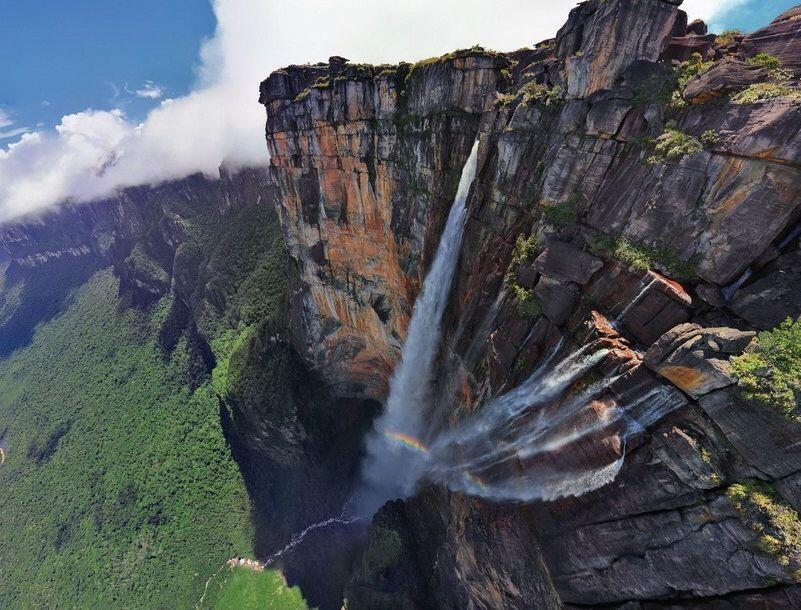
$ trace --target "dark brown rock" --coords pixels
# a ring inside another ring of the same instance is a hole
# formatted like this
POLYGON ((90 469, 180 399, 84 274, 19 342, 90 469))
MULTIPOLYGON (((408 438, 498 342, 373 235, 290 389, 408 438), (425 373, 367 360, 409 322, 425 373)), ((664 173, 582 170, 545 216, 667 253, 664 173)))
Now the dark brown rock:
POLYGON ((757 65, 751 65, 737 59, 728 57, 717 62, 705 73, 692 79, 686 86, 683 93, 684 99, 692 104, 702 104, 727 94, 745 89, 752 84, 766 80, 768 74, 766 69, 757 65))
POLYGON ((767 330, 776 326, 788 318, 796 319, 801 311, 801 251, 795 251, 780 257, 753 280, 735 293, 729 305, 732 311, 760 329, 767 330))
POLYGON ((618 77, 636 61, 656 61, 665 49, 681 17, 674 4, 657 0, 609 0, 601 3, 595 0, 584 4, 572 11, 567 24, 557 34, 558 55, 565 60, 568 98, 585 98, 599 91, 611 89, 618 77))
POLYGON ((587 283, 597 271, 603 267, 603 262, 597 257, 566 242, 556 241, 550 243, 535 261, 536 268, 542 273, 555 279, 574 283, 582 285, 587 283))
POLYGON ((699 53, 703 57, 708 57, 712 54, 712 50, 716 36, 712 34, 707 35, 690 35, 673 38, 670 43, 664 54, 666 58, 677 61, 682 62, 689 60, 695 53, 699 53))
POLYGON ((710 392, 736 383, 728 361, 731 356, 741 354, 756 334, 752 332, 744 332, 729 328, 703 328, 696 324, 682 324, 666 333, 647 351, 644 362, 650 368, 693 398, 698 398, 710 392))
POLYGON ((784 477, 801 469, 801 445, 798 441, 801 436, 801 424, 788 420, 775 407, 746 399, 736 385, 707 394, 700 399, 699 403, 704 410, 717 425, 746 462, 762 473, 775 478, 784 477))
POLYGON ((544 314, 556 325, 561 325, 569 318, 578 297, 579 291, 577 286, 569 282, 563 282, 543 274, 534 289, 534 293, 544 314))

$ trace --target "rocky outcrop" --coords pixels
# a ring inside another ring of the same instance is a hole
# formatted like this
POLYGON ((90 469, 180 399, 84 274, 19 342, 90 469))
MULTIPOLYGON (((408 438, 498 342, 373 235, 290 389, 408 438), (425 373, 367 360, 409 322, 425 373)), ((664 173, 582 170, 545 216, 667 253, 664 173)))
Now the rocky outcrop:
MULTIPOLYGON (((306 361, 344 396, 384 397, 417 293, 438 241, 471 141, 479 139, 478 168, 470 196, 462 250, 443 326, 431 426, 452 426, 524 381, 560 345, 560 355, 597 340, 610 351, 586 381, 573 383, 550 409, 564 408, 594 380, 611 378, 580 419, 592 431, 542 455, 539 464, 562 463, 578 470, 625 458, 613 482, 578 497, 496 506, 435 487, 383 508, 375 519, 363 561, 347 594, 348 608, 616 606, 649 607, 728 606, 757 598, 784 608, 797 596, 794 569, 764 545, 732 495, 742 481, 768 481, 782 502, 799 510, 797 431, 776 412, 742 398, 729 364, 761 330, 801 313, 797 278, 798 222, 801 217, 801 103, 791 95, 740 105, 729 96, 772 77, 767 70, 744 61, 758 51, 780 54, 769 40, 784 40, 783 63, 792 67, 800 56, 792 44, 801 28, 792 10, 761 34, 718 41, 678 9, 678 0, 590 0, 579 5, 553 41, 505 55, 474 48, 416 64, 376 67, 355 65, 341 59, 278 71, 261 85, 271 157, 270 182, 276 188, 284 235, 300 270, 293 310, 294 339, 306 361), (693 77, 677 64, 697 52, 710 64, 693 77), (392 550, 388 558, 373 555, 378 547, 392 550)), ((521 458, 517 466, 523 474, 536 465, 521 458)))
POLYGON ((696 400, 714 390, 730 386, 737 383, 729 362, 730 356, 742 354, 756 333, 727 328, 704 328, 696 324, 682 324, 671 329, 652 345, 645 356, 645 364, 696 400))
POLYGON ((692 104, 702 104, 728 94, 742 90, 755 83, 765 81, 768 76, 767 70, 760 66, 754 65, 732 58, 725 58, 715 63, 709 70, 691 81, 684 90, 683 96, 685 100, 692 104))
POLYGON ((754 55, 761 52, 778 57, 782 61, 783 65, 793 70, 798 74, 801 70, 801 33, 799 33, 798 22, 801 17, 801 7, 797 6, 788 10, 775 19, 771 24, 745 37, 742 43, 743 51, 749 55, 754 55))

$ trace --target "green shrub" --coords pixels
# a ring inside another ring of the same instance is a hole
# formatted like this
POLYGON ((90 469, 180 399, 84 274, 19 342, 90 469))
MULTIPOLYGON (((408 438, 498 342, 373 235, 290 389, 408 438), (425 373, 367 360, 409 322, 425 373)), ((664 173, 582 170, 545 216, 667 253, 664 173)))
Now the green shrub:
POLYGON ((771 70, 781 67, 781 60, 777 57, 761 52, 756 55, 745 60, 747 64, 761 66, 771 70))
POLYGON ((516 102, 520 102, 527 105, 541 104, 548 106, 558 103, 562 94, 562 89, 558 84, 551 87, 532 81, 522 86, 514 93, 500 94, 496 94, 497 99, 497 103, 504 106, 516 102))
POLYGON ((683 133, 675 129, 669 128, 657 139, 655 150, 657 154, 647 159, 647 163, 652 164, 660 163, 664 160, 677 160, 689 155, 703 151, 703 147, 700 141, 691 135, 683 133))
POLYGON ((704 131, 701 135, 700 140, 702 144, 706 147, 712 147, 720 141, 720 136, 718 132, 714 129, 710 129, 704 131))
POLYGON ((801 99, 801 89, 775 82, 754 83, 744 90, 734 95, 731 99, 733 103, 741 105, 750 104, 777 98, 801 99))
POLYGON ((538 317, 542 312, 541 306, 535 295, 533 290, 525 288, 515 283, 510 285, 510 289, 517 300, 517 309, 519 314, 524 317, 531 318, 538 317))
POLYGON ((700 53, 697 52, 692 54, 690 58, 686 61, 681 63, 676 69, 677 86, 682 90, 690 80, 707 72, 713 66, 714 62, 710 61, 704 62, 700 53))
POLYGON ((518 93, 522 95, 522 103, 529 104, 541 103, 548 106, 559 101, 562 91, 561 87, 557 85, 550 87, 534 82, 529 82, 520 89, 518 93))
POLYGON ((737 38, 742 38, 743 34, 738 30, 734 29, 730 29, 723 32, 716 37, 716 44, 721 45, 727 45, 731 44, 737 40, 737 38))
POLYGON ((748 482, 731 485, 725 493, 742 520, 747 526, 760 535, 759 549, 775 557, 780 564, 798 571, 801 566, 801 521, 796 511, 783 502, 770 485, 760 482, 748 482))
POLYGON ((697 276, 694 261, 688 261, 681 259, 671 247, 654 247, 636 243, 621 236, 614 237, 610 236, 605 236, 596 240, 595 245, 596 249, 610 257, 642 271, 649 270, 657 264, 671 275, 683 279, 693 279, 697 276))
POLYGON ((539 242, 536 235, 531 235, 528 237, 524 237, 521 235, 517 238, 512 255, 512 260, 517 264, 528 262, 534 259, 537 253, 539 242))
POLYGON ((741 387, 747 396, 775 407, 788 419, 801 422, 801 355, 801 322, 788 319, 773 330, 759 333, 744 355, 732 358, 731 363, 741 387))
POLYGON ((400 561, 403 545, 399 535, 395 530, 376 525, 370 528, 364 558, 365 569, 371 580, 395 565, 400 561))

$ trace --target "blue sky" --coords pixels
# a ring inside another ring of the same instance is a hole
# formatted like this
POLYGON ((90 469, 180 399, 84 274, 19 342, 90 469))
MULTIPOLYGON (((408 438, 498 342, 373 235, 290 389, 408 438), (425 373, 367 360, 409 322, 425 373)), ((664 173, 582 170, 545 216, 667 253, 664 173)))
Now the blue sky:
MULTIPOLYGON (((479 44, 503 51, 527 46, 553 36, 574 4, 571 0, 227 0, 0 0, 0 222, 41 211, 68 198, 81 201, 103 197, 120 188, 179 178, 198 171, 213 177, 223 162, 230 166, 261 164, 268 158, 264 141, 264 108, 257 103, 258 83, 273 70, 293 63, 317 62, 334 54, 369 63, 412 61, 479 44)), ((717 29, 736 28, 746 31, 760 27, 800 0, 685 0, 683 7, 693 17, 703 17, 717 29)))
MULTIPOLYGON (((139 120, 158 102, 155 96, 178 97, 188 92, 195 79, 194 69, 202 41, 212 35, 216 23, 211 5, 204 0, 0 0, 0 107, 12 116, 16 127, 55 126, 63 115, 89 108, 122 108, 130 119, 139 120), (142 95, 149 91, 153 97, 139 97, 137 91, 142 95)), ((749 31, 768 23, 773 17, 795 4, 795 0, 749 0, 744 4, 725 11, 713 20, 715 26, 749 31)))
POLYGON ((741 6, 735 7, 724 12, 713 20, 714 23, 723 26, 728 29, 738 29, 745 32, 753 31, 769 23, 776 17, 788 9, 800 3, 801 0, 750 0, 741 6))
POLYGON ((91 107, 98 108, 124 107, 129 116, 141 117, 154 100, 126 93, 125 84, 132 91, 143 90, 147 81, 163 86, 166 95, 172 97, 185 94, 194 81, 193 70, 202 40, 213 33, 215 22, 210 4, 205 0, 0 0, 0 105, 12 112, 19 125, 35 126, 40 121, 50 125, 58 123, 62 115, 91 107))

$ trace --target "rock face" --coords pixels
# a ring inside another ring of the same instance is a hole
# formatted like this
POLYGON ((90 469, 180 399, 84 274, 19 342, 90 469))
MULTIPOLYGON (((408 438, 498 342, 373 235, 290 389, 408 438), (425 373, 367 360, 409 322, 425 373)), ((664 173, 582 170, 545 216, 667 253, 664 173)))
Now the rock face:
POLYGON ((508 61, 472 51, 420 70, 402 66, 379 71, 335 62, 327 65, 276 72, 261 85, 261 99, 269 109, 267 132, 273 181, 281 193, 279 208, 288 246, 301 268, 300 291, 293 311, 299 346, 326 378, 340 386, 343 395, 382 397, 410 318, 413 302, 455 193, 461 170, 475 138, 481 113, 492 105, 501 69, 508 61))
MULTIPOLYGON (((734 483, 760 478, 775 490, 777 501, 799 510, 797 430, 776 413, 742 399, 728 363, 761 330, 801 313, 797 225, 801 216, 801 101, 790 96, 737 105, 729 96, 773 76, 744 60, 759 51, 777 55, 791 69, 800 62, 798 8, 753 35, 719 42, 700 23, 688 24, 678 0, 591 0, 576 7, 554 41, 504 55, 476 48, 412 65, 366 67, 341 60, 277 71, 261 84, 261 100, 266 106, 270 177, 288 246, 300 269, 292 315, 294 339, 304 359, 344 396, 384 397, 414 303, 443 227, 471 142, 479 138, 478 172, 470 195, 463 247, 445 317, 431 425, 450 426, 522 382, 560 340, 573 349, 597 339, 611 347, 601 373, 624 372, 593 408, 600 422, 629 393, 658 397, 671 407, 634 435, 606 427, 609 452, 626 457, 615 481, 584 495, 526 504, 492 504, 432 486, 409 500, 387 504, 376 516, 365 554, 346 596, 348 608, 518 608, 604 605, 614 607, 796 607, 799 596, 794 568, 760 545, 758 531, 729 493, 734 483), (712 63, 707 72, 677 82, 674 65, 697 52, 712 63)), ((565 450, 560 457, 575 465, 596 463, 600 456, 565 450)))

